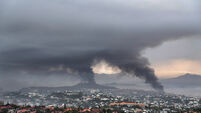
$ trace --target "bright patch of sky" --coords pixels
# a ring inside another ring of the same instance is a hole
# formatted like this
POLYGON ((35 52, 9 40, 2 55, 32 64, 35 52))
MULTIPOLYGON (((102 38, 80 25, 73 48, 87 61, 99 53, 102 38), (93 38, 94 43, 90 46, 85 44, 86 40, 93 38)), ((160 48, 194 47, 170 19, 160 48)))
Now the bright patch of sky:
POLYGON ((179 40, 166 42, 160 46, 159 46, 155 48, 150 48, 144 51, 144 56, 148 58, 150 62, 152 67, 155 69, 156 73, 159 77, 172 77, 187 73, 201 74, 201 70, 198 68, 201 67, 201 38, 187 38, 189 39, 185 39, 179 40))

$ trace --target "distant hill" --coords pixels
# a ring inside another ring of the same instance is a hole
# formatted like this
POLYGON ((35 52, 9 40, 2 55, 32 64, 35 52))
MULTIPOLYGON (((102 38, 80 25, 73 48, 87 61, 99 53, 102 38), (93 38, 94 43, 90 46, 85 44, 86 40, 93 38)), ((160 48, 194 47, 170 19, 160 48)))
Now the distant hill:
POLYGON ((161 80, 161 83, 166 87, 172 87, 187 88, 192 88, 199 87, 200 89, 201 85, 201 77, 200 75, 192 74, 187 74, 174 78, 165 79, 161 80))
POLYGON ((119 86, 117 85, 126 86, 136 86, 136 84, 134 83, 119 83, 114 82, 105 84, 107 86, 119 86))
POLYGON ((70 87, 73 89, 115 89, 117 88, 109 86, 96 84, 84 83, 80 83, 78 84, 70 87))
POLYGON ((42 93, 48 93, 58 91, 72 90, 76 90, 89 89, 117 89, 117 88, 109 86, 101 85, 93 83, 94 84, 86 83, 80 83, 78 84, 73 86, 69 86, 55 87, 33 87, 23 88, 19 91, 23 92, 38 91, 42 93))

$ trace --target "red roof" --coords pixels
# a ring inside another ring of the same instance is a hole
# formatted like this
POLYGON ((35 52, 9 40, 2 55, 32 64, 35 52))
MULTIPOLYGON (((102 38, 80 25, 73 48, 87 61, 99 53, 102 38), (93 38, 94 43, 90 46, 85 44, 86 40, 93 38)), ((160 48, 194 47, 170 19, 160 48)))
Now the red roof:
POLYGON ((23 110, 18 110, 17 113, 21 113, 28 112, 28 110, 26 109, 21 109, 23 110))

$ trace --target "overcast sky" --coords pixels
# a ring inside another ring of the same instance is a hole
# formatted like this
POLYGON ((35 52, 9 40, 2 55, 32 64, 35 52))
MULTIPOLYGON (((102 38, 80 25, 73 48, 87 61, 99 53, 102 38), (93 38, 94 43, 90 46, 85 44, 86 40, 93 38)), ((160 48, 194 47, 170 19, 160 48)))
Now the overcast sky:
POLYGON ((152 67, 155 69, 156 73, 157 76, 161 78, 167 78, 179 76, 184 74, 189 73, 201 75, 201 69, 200 71, 201 65, 201 53, 198 51, 201 51, 201 39, 197 39, 189 38, 190 39, 185 39, 174 41, 165 42, 165 43, 160 46, 153 48, 145 50, 144 55, 144 56, 148 57, 150 62, 151 62, 152 67))
POLYGON ((46 85, 50 86, 67 85, 72 84, 72 82, 66 82, 70 79, 77 81, 94 82, 94 74, 122 74, 135 76, 142 79, 156 89, 163 89, 158 81, 158 77, 172 77, 187 73, 201 74, 200 68, 201 66, 201 36, 201 4, 199 0, 108 0, 19 0, 0 0, 0 86, 14 89, 20 87, 38 85, 46 85), (40 81, 41 80, 51 80, 47 85, 40 81))

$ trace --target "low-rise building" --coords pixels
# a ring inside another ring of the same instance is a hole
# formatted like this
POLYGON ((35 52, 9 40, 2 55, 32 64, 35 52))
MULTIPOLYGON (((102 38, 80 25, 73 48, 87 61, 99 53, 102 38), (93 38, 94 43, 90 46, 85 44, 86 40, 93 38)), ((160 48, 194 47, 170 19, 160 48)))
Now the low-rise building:
POLYGON ((0 105, 4 105, 4 101, 1 101, 0 99, 0 105))

